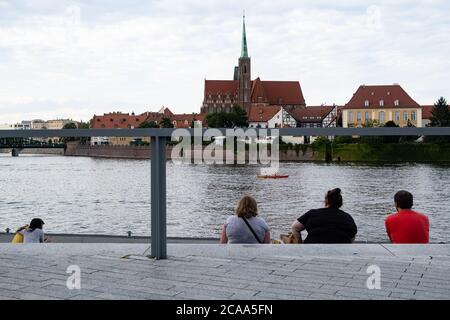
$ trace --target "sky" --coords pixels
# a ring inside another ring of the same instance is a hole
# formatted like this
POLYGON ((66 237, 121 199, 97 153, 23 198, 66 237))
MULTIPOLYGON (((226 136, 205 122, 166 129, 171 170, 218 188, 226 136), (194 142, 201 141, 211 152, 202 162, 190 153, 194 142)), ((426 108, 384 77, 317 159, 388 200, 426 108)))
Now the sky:
POLYGON ((248 46, 252 62, 252 77, 264 80, 283 80, 300 81, 307 105, 346 104, 360 85, 399 83, 419 104, 432 104, 441 96, 450 99, 450 3, 446 0, 381 0, 377 1, 279 0, 95 0, 0 0, 0 123, 14 123, 22 120, 66 118, 86 121, 97 115, 113 111, 134 112, 157 111, 164 105, 176 113, 199 112, 203 99, 204 79, 231 79, 240 54, 243 10, 245 10, 248 46))

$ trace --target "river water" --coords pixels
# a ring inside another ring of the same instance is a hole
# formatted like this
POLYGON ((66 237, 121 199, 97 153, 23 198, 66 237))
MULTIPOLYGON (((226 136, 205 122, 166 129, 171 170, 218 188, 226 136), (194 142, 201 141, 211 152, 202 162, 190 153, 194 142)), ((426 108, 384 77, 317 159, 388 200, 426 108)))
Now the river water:
MULTIPOLYGON (((291 222, 309 209, 322 207, 325 191, 338 186, 343 190, 344 202, 343 209, 353 216, 359 228, 357 240, 365 242, 386 242, 384 219, 393 209, 393 195, 397 190, 404 189, 411 191, 415 197, 415 209, 429 215, 431 226, 431 242, 450 242, 450 166, 423 164, 391 164, 387 165, 300 163, 282 163, 280 173, 290 175, 290 179, 268 180, 259 180, 255 177, 261 172, 259 166, 248 166, 178 165, 167 162, 167 207, 168 237, 218 237, 221 226, 228 216, 232 214, 238 200, 244 193, 256 196, 261 216, 268 222, 274 238, 289 231, 291 222)), ((14 158, 6 154, 0 154, 0 230, 14 229, 30 221, 31 217, 42 217, 46 223, 45 232, 85 234, 102 234, 125 235, 129 230, 135 235, 150 235, 150 164, 149 160, 126 160, 24 155, 14 158)))

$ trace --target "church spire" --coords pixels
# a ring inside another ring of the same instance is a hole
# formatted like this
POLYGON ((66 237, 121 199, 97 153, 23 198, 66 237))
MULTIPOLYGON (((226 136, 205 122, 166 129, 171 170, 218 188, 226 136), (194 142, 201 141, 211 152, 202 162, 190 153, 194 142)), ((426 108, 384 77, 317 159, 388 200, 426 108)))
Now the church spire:
POLYGON ((247 37, 246 39, 246 35, 245 20, 245 13, 244 11, 243 20, 243 28, 242 39, 241 54, 241 58, 248 58, 247 37))

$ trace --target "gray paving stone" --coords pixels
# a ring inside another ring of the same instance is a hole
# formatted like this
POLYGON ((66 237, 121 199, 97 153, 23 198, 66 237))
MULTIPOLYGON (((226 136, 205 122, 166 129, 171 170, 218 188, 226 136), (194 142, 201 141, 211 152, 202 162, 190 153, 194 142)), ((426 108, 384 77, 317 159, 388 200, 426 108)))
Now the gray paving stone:
POLYGON ((71 299, 228 299, 236 300, 263 299, 444 299, 450 296, 450 246, 424 246, 415 251, 413 247, 393 250, 394 255, 379 245, 319 246, 270 246, 168 245, 169 259, 159 261, 140 256, 149 246, 108 244, 100 246, 85 244, 54 244, 29 248, 25 246, 0 245, 0 297, 11 299, 35 299, 42 298, 71 299), (364 286, 369 275, 365 272, 369 265, 378 265, 382 270, 382 291, 369 290, 364 286), (82 272, 81 279, 82 291, 68 290, 65 286, 68 275, 65 271, 70 264, 79 265, 82 272), (132 254, 129 259, 121 258, 128 254, 132 254))
POLYGON ((300 288, 301 284, 298 288, 294 286, 291 286, 291 288, 281 288, 272 286, 268 287, 261 288, 261 287, 256 285, 254 286, 248 286, 247 288, 259 293, 257 295, 265 294, 284 295, 288 295, 298 297, 307 297, 312 293, 307 289, 309 288, 300 288))
POLYGON ((256 297, 259 299, 281 300, 305 300, 309 299, 309 295, 300 297, 301 296, 289 294, 280 294, 268 292, 261 292, 256 295, 256 297))

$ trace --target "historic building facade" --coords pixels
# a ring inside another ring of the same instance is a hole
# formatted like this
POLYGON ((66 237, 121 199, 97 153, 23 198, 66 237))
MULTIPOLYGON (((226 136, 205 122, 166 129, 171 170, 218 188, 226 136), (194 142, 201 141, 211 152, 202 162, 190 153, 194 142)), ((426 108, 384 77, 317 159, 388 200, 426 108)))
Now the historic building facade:
POLYGON ((411 125, 418 127, 422 127, 422 106, 412 99, 400 85, 396 84, 392 85, 372 85, 368 86, 364 85, 360 86, 348 103, 344 107, 342 111, 342 123, 343 127, 360 127, 370 121, 375 122, 380 125, 384 125, 387 121, 392 121, 402 128, 411 125))
POLYGON ((245 17, 244 17, 242 38, 241 53, 237 67, 235 67, 233 80, 205 80, 204 91, 204 98, 201 113, 206 114, 216 112, 231 112, 233 105, 240 105, 249 115, 251 107, 266 107, 273 106, 282 107, 289 110, 305 107, 305 102, 299 81, 262 81, 259 77, 255 80, 251 80, 251 58, 249 57, 245 24, 245 17))

